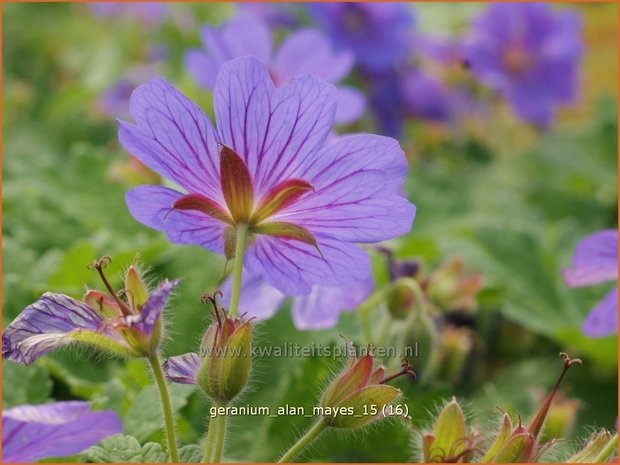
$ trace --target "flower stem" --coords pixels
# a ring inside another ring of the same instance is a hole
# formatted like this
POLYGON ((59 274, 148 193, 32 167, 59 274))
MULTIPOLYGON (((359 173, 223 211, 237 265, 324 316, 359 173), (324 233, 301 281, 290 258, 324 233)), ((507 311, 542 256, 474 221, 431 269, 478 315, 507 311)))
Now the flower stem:
POLYGON ((159 358, 156 353, 148 357, 158 388, 161 400, 162 408, 164 416, 165 427, 169 456, 172 463, 179 463, 175 433, 175 428, 172 409, 168 390, 159 358))
POLYGON ((278 463, 289 463, 323 431, 327 426, 327 425, 321 417, 306 433, 306 434, 299 439, 278 461, 278 463))
POLYGON ((385 300, 390 294, 401 287, 409 289, 413 292, 418 311, 423 307, 424 299, 423 293, 417 281, 409 277, 402 277, 392 282, 376 291, 367 298, 358 308, 357 312, 361 321, 363 333, 367 343, 373 343, 370 316, 372 310, 385 300))
POLYGON ((243 261, 248 229, 248 225, 244 223, 237 224, 236 234, 235 255, 233 265, 233 277, 231 295, 230 300, 229 313, 232 318, 236 317, 239 301, 241 286, 241 282, 243 267, 243 261))
POLYGON ((601 451, 595 459, 593 463, 603 463, 609 461, 609 459, 613 454, 614 450, 618 444, 618 433, 616 433, 610 440, 607 444, 601 451))
POLYGON ((214 441, 214 445, 213 456, 211 462, 214 463, 220 463, 224 445, 226 432, 227 420, 227 415, 220 415, 214 418, 214 420, 217 420, 217 428, 215 434, 214 441))
POLYGON ((215 418, 212 418, 209 423, 207 435, 205 439, 204 448, 204 453, 202 463, 210 463, 212 458, 213 453, 213 449, 214 439, 216 435, 216 431, 219 424, 215 421, 215 418))

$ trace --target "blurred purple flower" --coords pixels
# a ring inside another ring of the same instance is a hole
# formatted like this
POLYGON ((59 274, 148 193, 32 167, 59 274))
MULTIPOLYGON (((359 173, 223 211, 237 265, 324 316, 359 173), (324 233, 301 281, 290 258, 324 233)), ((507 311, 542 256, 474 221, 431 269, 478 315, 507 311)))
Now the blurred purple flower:
POLYGON ((470 39, 466 46, 465 57, 473 75, 486 85, 501 92, 510 103, 519 117, 538 126, 545 127, 551 123, 556 105, 572 103, 577 96, 579 76, 579 64, 583 46, 580 32, 581 26, 580 16, 574 11, 553 11, 549 5, 540 3, 494 3, 475 21, 470 39))
MULTIPOLYGON (((148 351, 151 343, 158 344, 159 335, 151 340, 154 331, 158 330, 161 314, 173 289, 178 285, 179 281, 164 281, 142 302, 124 302, 115 294, 108 295, 95 290, 86 291, 84 303, 65 295, 46 292, 34 303, 25 308, 7 327, 2 336, 2 354, 4 359, 23 364, 30 364, 43 355, 57 348, 76 342, 81 342, 120 354, 137 357, 144 356, 143 351, 148 351)), ((135 289, 128 284, 125 289, 135 289)))
MULTIPOLYGON (((571 287, 578 287, 591 285, 609 281, 617 281, 618 273, 618 230, 604 230, 583 238, 577 245, 574 253, 571 268, 563 270, 564 281, 571 287)), ((601 337, 610 335, 617 332, 618 292, 617 287, 608 293, 606 297, 594 307, 584 322, 583 327, 584 334, 590 337, 601 337)))
POLYGON ((96 16, 102 19, 121 18, 129 18, 141 22, 146 25, 156 25, 164 21, 168 11, 168 7, 167 3, 155 2, 96 2, 88 5, 91 12, 96 16))
POLYGON ((156 45, 151 47, 147 51, 147 57, 146 62, 134 65, 125 76, 121 77, 102 93, 97 102, 99 110, 111 118, 127 118, 130 116, 129 111, 129 101, 131 94, 135 88, 153 76, 157 75, 162 63, 168 56, 168 48, 164 45, 156 45))
MULTIPOLYGON (((313 29, 300 29, 289 35, 282 44, 276 53, 272 56, 272 44, 269 30, 260 20, 249 13, 241 13, 218 30, 207 26, 203 27, 201 33, 204 48, 189 50, 185 56, 186 67, 200 85, 211 90, 215 87, 217 74, 224 62, 241 56, 254 56, 268 65, 271 77, 276 87, 281 87, 297 77, 308 74, 315 75, 324 80, 335 83, 346 77, 353 65, 353 56, 348 52, 335 52, 326 36, 313 29)), ((362 93, 348 86, 339 86, 337 109, 335 122, 345 124, 354 121, 362 115, 365 107, 365 101, 362 93)))
POLYGON ((299 26, 299 12, 300 6, 293 3, 271 3, 249 2, 238 3, 239 10, 249 12, 261 20, 265 24, 272 29, 283 28, 291 28, 299 26))
POLYGON ((41 405, 23 405, 2 411, 2 463, 31 463, 43 459, 68 456, 77 454, 96 444, 108 436, 122 432, 122 425, 117 414, 110 411, 91 412, 89 403, 80 401, 68 401, 41 405))
POLYGON ((370 90, 370 104, 381 131, 385 135, 396 138, 400 136, 405 119, 419 119, 432 122, 445 122, 451 120, 451 97, 449 89, 438 79, 416 67, 404 67, 404 68, 384 74, 369 76, 370 90))
MULTIPOLYGON (((343 287, 314 286, 308 295, 292 297, 292 318, 297 329, 304 330, 314 330, 330 328, 337 324, 341 312, 356 309, 372 292, 374 285, 373 277, 369 277, 363 280, 352 282, 343 287)), ((239 308, 241 313, 247 318, 255 318, 262 320, 272 317, 282 305, 288 296, 269 285, 257 277, 249 277, 246 272, 246 276, 243 280, 239 308)), ((224 295, 223 305, 229 305, 231 282, 230 279, 224 283, 222 291, 224 295)))
POLYGON ((311 16, 322 26, 337 47, 353 52, 358 64, 369 71, 378 72, 394 69, 395 65, 407 57, 410 51, 415 24, 413 10, 410 3, 338 3, 312 3, 308 5, 311 16))
POLYGON ((119 139, 126 150, 155 171, 180 185, 187 193, 159 186, 142 186, 128 192, 126 199, 131 214, 143 224, 166 233, 173 243, 199 245, 228 256, 238 223, 248 224, 251 237, 246 251, 244 265, 250 274, 259 276, 282 292, 296 295, 309 293, 315 284, 335 286, 366 278, 370 275, 369 256, 355 244, 377 242, 409 232, 416 208, 400 193, 408 165, 398 142, 389 138, 367 134, 344 137, 324 146, 333 122, 336 92, 332 85, 314 76, 301 77, 276 90, 266 66, 254 57, 244 57, 227 62, 222 66, 214 92, 217 133, 206 114, 163 79, 153 79, 136 90, 131 98, 131 112, 138 125, 120 122, 119 139))

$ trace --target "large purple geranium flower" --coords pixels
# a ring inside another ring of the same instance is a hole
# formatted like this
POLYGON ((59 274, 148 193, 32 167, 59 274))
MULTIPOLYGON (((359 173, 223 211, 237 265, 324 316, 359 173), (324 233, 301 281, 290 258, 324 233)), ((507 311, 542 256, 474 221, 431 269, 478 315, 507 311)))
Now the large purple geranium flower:
POLYGON ((67 456, 79 453, 96 444, 108 436, 122 432, 122 426, 118 415, 112 411, 91 412, 88 402, 69 401, 40 405, 23 405, 2 411, 2 463, 31 463, 42 459, 67 456))
POLYGON ((143 283, 135 268, 131 266, 126 275, 125 293, 127 300, 122 300, 111 288, 101 270, 106 261, 102 260, 95 264, 110 294, 108 295, 96 290, 87 291, 82 302, 65 295, 47 292, 41 296, 39 300, 25 308, 5 330, 2 337, 2 354, 4 359, 23 364, 30 364, 43 355, 57 348, 76 342, 82 342, 119 355, 138 357, 146 356, 158 346, 160 338, 160 316, 173 289, 178 285, 179 281, 164 281, 149 295, 146 291, 143 283))
POLYGON ((406 58, 409 53, 415 24, 413 10, 409 3, 357 3, 335 2, 333 3, 313 3, 308 6, 311 15, 325 30, 337 47, 354 52, 357 63, 365 69, 374 72, 380 72, 394 69, 396 64, 406 58))
MULTIPOLYGON (((341 312, 354 310, 369 296, 375 284, 371 276, 361 281, 352 282, 344 287, 314 286, 308 295, 292 297, 292 318, 297 329, 304 330, 316 330, 330 328, 337 325, 341 312)), ((241 295, 239 303, 239 311, 247 318, 267 319, 274 315, 288 297, 259 278, 250 277, 246 274, 241 287, 241 295)), ((231 280, 227 280, 224 284, 222 291, 224 296, 223 304, 228 305, 230 297, 231 280)))
MULTIPOLYGON (((563 271, 564 278, 567 284, 572 287, 578 287, 591 285, 609 281, 617 281, 618 273, 618 230, 604 230, 583 238, 577 245, 573 256, 572 267, 563 271)), ((584 334, 591 337, 602 337, 617 333, 618 309, 618 288, 616 287, 608 293, 606 297, 592 310, 584 322, 583 327, 584 334)))
POLYGON ((580 33, 580 17, 572 11, 554 12, 549 5, 538 3, 493 3, 475 22, 470 40, 466 47, 465 56, 473 74, 481 81, 491 87, 500 91, 510 103, 519 117, 536 125, 545 126, 552 122, 554 109, 557 104, 573 102, 577 94, 579 73, 578 67, 583 48, 580 33))
MULTIPOLYGON (((281 87, 296 77, 308 74, 315 75, 327 81, 335 83, 346 77, 353 65, 353 56, 348 52, 334 52, 328 38, 318 31, 310 29, 297 30, 286 38, 276 53, 272 55, 272 46, 270 33, 266 26, 255 16, 247 12, 242 12, 219 29, 206 26, 202 28, 201 34, 204 48, 189 50, 185 56, 186 67, 200 85, 208 89, 214 89, 219 70, 226 61, 243 56, 254 56, 268 65, 271 78, 277 87, 281 87)), ((359 91, 347 86, 338 86, 338 100, 335 121, 339 123, 349 123, 361 117, 365 107, 364 97, 359 91)))
POLYGON ((404 234, 410 230, 416 208, 400 194, 407 169, 406 161, 397 141, 382 136, 362 135, 343 137, 328 145, 324 144, 332 126, 336 102, 334 86, 313 76, 298 77, 279 89, 274 86, 266 66, 254 57, 244 57, 227 62, 222 66, 214 92, 217 131, 203 112, 166 81, 157 77, 136 90, 132 96, 130 108, 137 125, 120 122, 119 140, 129 152, 153 170, 179 184, 185 192, 159 186, 142 186, 129 191, 126 198, 129 210, 136 219, 146 225, 166 233, 173 243, 201 245, 215 252, 233 255, 237 225, 246 224, 250 234, 243 265, 250 274, 259 276, 282 292, 289 294, 308 294, 315 284, 334 286, 366 278, 370 275, 369 256, 355 243, 373 243, 404 234))

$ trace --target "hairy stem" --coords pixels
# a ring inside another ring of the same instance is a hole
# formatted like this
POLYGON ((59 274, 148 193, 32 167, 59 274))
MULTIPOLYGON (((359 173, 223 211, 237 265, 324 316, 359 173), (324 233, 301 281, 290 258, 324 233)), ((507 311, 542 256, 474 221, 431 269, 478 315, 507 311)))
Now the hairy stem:
POLYGON ((418 311, 423 308, 423 304, 424 300, 423 293, 417 281, 409 277, 402 277, 392 282, 376 291, 367 298, 358 308, 358 313, 361 323, 366 343, 370 344, 374 342, 372 335, 370 316, 371 312, 390 295, 390 293, 400 288, 407 288, 412 291, 416 300, 416 307, 418 311))
POLYGON ((241 282, 243 267, 243 262, 248 228, 247 224, 242 223, 237 225, 236 234, 235 254, 234 258, 232 275, 233 277, 230 301, 229 313, 232 318, 236 317, 237 314, 241 287, 241 282))
POLYGON ((153 354, 148 357, 158 388, 160 396, 164 418, 166 436, 168 447, 169 456, 172 463, 179 463, 175 432, 175 427, 171 403, 169 393, 159 358, 157 354, 153 354))
POLYGON ((285 463, 290 462, 306 447, 315 439, 320 435, 327 426, 324 420, 321 418, 285 453, 278 461, 278 463, 285 463))
POLYGON ((202 463, 210 463, 212 459, 213 453, 213 449, 214 441, 218 424, 215 420, 215 418, 211 418, 208 429, 204 444, 204 453, 202 463))
POLYGON ((227 421, 227 415, 219 415, 213 419, 217 421, 217 427, 214 438, 214 445, 213 456, 211 462, 214 463, 220 463, 224 445, 226 433, 227 421))

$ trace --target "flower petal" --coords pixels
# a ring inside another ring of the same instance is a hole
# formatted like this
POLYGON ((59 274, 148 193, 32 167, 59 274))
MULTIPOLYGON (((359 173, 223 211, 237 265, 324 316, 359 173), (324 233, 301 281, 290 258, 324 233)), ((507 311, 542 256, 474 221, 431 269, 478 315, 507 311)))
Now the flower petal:
POLYGON ((201 359, 199 355, 195 353, 187 353, 182 355, 168 358, 164 363, 163 367, 166 378, 172 382, 183 384, 196 384, 196 375, 201 363, 201 359))
POLYGON ((366 279, 370 274, 370 263, 368 254, 354 244, 332 240, 324 237, 317 237, 318 249, 314 246, 297 241, 283 239, 266 236, 257 236, 254 242, 247 250, 245 260, 245 266, 252 275, 260 275, 267 282, 285 294, 294 295, 301 295, 308 294, 314 284, 319 284, 335 286, 358 280, 366 279))
POLYGON ((127 317, 128 324, 138 328, 144 335, 150 335, 166 304, 172 291, 178 286, 181 280, 175 280, 171 281, 165 280, 150 294, 146 302, 138 315, 131 315, 127 317))
POLYGON ((30 463, 46 458, 62 457, 76 454, 94 445, 108 436, 122 432, 122 424, 117 414, 111 411, 91 412, 88 402, 70 401, 41 405, 22 405, 2 412, 2 463, 30 463))
POLYGON ((564 279, 569 286, 576 287, 590 285, 612 280, 617 278, 618 258, 618 231, 610 229, 598 232, 583 238, 576 246, 572 262, 572 268, 563 270, 564 279))
POLYGON ((603 300, 597 304, 587 317, 583 324, 583 331, 586 336, 593 337, 602 337, 611 335, 617 333, 618 311, 618 288, 614 288, 603 300))
MULTIPOLYGON (((244 318, 256 318, 260 320, 268 319, 275 314, 285 300, 287 296, 268 284, 258 276, 251 276, 247 270, 244 270, 242 281, 240 298, 239 303, 239 314, 244 316, 244 318)), ((222 301, 223 305, 227 307, 230 302, 230 296, 232 285, 232 281, 229 277, 222 286, 223 297, 222 301)))
POLYGON ((325 35, 318 31, 310 29, 301 29, 288 36, 279 49, 274 58, 271 66, 276 82, 282 84, 302 75, 311 74, 330 82, 337 82, 348 74, 354 64, 353 54, 347 51, 335 51, 330 40, 325 35))
POLYGON ((362 116, 366 107, 366 101, 362 93, 352 87, 344 86, 339 86, 337 89, 337 108, 335 118, 335 122, 339 124, 348 124, 354 122, 362 116))
POLYGON ((336 104, 335 87, 313 76, 306 76, 295 79, 285 86, 276 90, 265 65, 254 57, 243 57, 228 62, 223 65, 219 74, 215 90, 215 113, 221 142, 231 148, 243 158, 252 176, 255 196, 259 197, 276 184, 290 178, 297 178, 294 169, 304 159, 313 157, 324 142, 332 126, 336 104))
POLYGON ((25 308, 5 330, 2 339, 2 350, 4 359, 24 364, 30 364, 41 356, 61 346, 72 342, 68 336, 72 331, 80 329, 95 331, 118 340, 118 336, 112 331, 104 330, 104 321, 98 313, 87 305, 65 295, 50 293, 44 293, 39 300, 25 308))
POLYGON ((138 221, 156 230, 165 232, 171 242, 179 244, 190 244, 203 246, 212 251, 219 253, 223 253, 223 237, 226 224, 201 212, 195 211, 174 209, 173 205, 185 196, 175 190, 159 186, 141 186, 126 192, 126 204, 133 217, 138 221))
POLYGON ((273 217, 273 221, 284 221, 298 224, 307 228, 314 235, 321 234, 343 240, 359 242, 375 242, 388 239, 409 232, 415 215, 415 207, 399 193, 407 170, 406 159, 397 141, 391 138, 369 135, 357 135, 343 137, 323 148, 317 156, 310 160, 300 169, 302 177, 314 186, 314 191, 307 194, 296 203, 273 217))
POLYGON ((186 52, 183 59, 185 67, 199 85, 200 86, 207 89, 213 89, 215 86, 217 76, 221 63, 202 49, 200 48, 192 48, 186 52))
POLYGON ((304 330, 314 330, 330 328, 337 324, 342 311, 353 310, 363 302, 371 293, 374 285, 372 277, 368 277, 367 279, 350 283, 343 287, 314 286, 310 294, 293 298, 292 310, 293 320, 297 329, 304 330))
POLYGON ((136 89, 132 94, 130 102, 130 111, 137 125, 119 121, 119 139, 124 148, 130 153, 159 174, 172 180, 191 192, 201 193, 217 201, 223 200, 219 187, 219 153, 217 145, 217 136, 211 122, 201 109, 170 84, 161 78, 154 78, 136 89))

